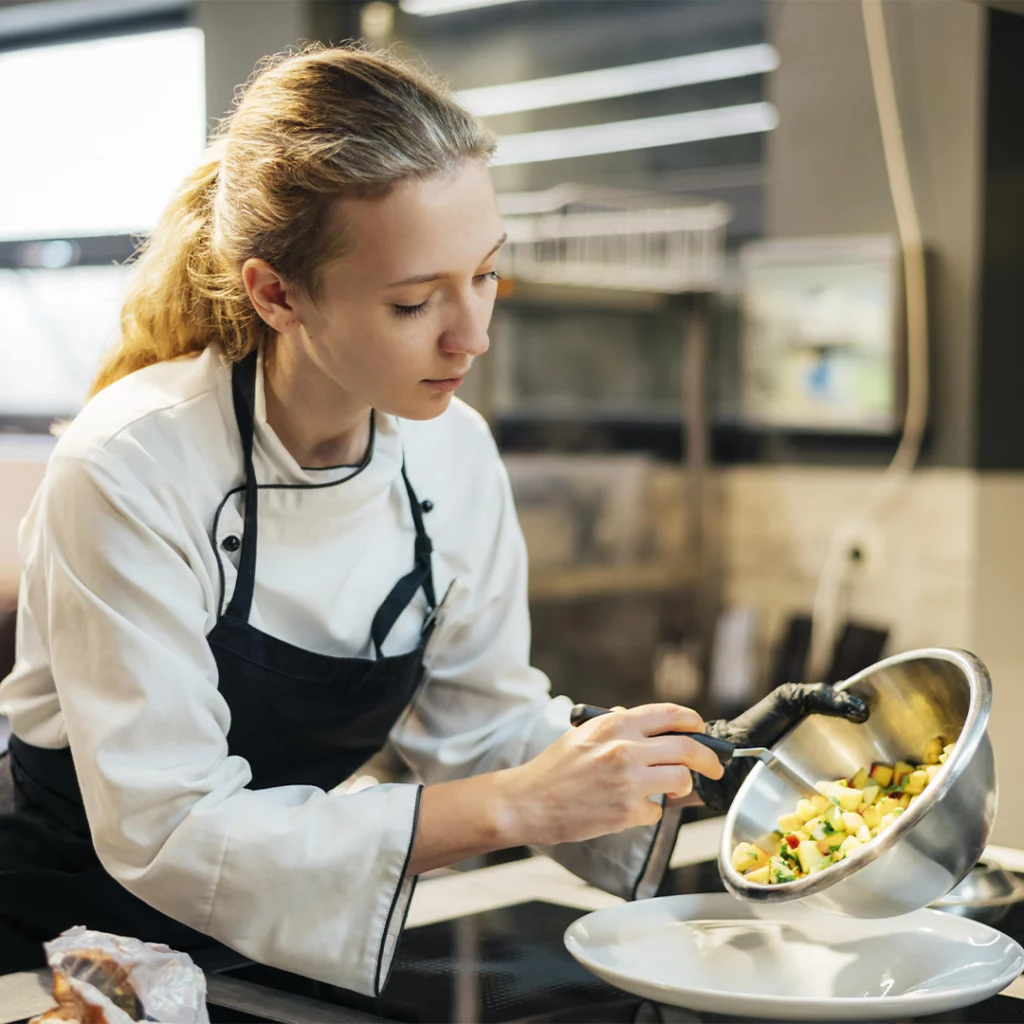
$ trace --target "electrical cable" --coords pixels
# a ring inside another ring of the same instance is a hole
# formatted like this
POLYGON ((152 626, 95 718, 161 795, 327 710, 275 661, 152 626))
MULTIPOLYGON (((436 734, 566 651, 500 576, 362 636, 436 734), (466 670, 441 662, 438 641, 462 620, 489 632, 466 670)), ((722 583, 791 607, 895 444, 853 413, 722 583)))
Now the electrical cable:
POLYGON ((817 586, 813 605, 810 662, 810 678, 822 678, 833 648, 841 610, 840 606, 851 563, 851 552, 868 523, 880 514, 912 474, 919 457, 929 409, 927 292, 924 248, 907 159, 905 141, 896 96, 882 0, 860 0, 876 108, 881 133, 889 187, 896 218, 902 258, 906 317, 906 406, 901 438, 893 459, 864 501, 835 528, 817 586))

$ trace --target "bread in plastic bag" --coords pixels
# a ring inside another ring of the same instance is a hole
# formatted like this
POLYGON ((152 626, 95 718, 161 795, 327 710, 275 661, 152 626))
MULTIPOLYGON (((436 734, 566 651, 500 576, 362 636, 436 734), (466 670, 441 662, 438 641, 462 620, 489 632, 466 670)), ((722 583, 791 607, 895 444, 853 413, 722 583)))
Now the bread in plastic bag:
POLYGON ((78 1021, 82 1024, 131 1024, 138 1021, 157 1021, 161 1024, 209 1024, 204 974, 186 954, 174 951, 167 946, 91 930, 77 925, 44 946, 48 962, 54 973, 54 996, 58 1007, 34 1019, 31 1024, 78 1021))

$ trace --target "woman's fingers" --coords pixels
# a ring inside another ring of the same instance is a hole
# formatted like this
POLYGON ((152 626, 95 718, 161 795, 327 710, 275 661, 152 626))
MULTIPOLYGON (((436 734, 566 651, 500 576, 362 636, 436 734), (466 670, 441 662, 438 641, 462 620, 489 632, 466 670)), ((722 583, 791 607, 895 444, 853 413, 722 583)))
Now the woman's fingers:
POLYGON ((644 774, 644 796, 659 795, 665 794, 674 799, 685 797, 692 791, 693 785, 692 775, 686 767, 679 765, 663 765, 648 768, 644 774))
POLYGON ((676 735, 664 735, 647 739, 642 742, 642 755, 648 765, 683 765, 711 779, 721 779, 724 769, 717 756, 708 748, 692 737, 676 735))
POLYGON ((665 703, 642 705, 617 713, 620 718, 639 730, 642 735, 650 737, 669 732, 705 732, 705 724, 701 716, 691 709, 679 705, 665 703))

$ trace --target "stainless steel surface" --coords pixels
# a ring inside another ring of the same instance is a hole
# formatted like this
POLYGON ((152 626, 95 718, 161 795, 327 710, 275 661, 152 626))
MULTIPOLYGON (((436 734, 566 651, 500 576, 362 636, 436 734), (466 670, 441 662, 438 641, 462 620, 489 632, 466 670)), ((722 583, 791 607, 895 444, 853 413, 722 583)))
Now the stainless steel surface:
POLYGON ((730 757, 751 757, 755 758, 765 765, 768 769, 781 775, 787 783, 803 795, 810 795, 815 793, 814 785, 815 779, 809 779, 801 774, 800 769, 778 756, 769 749, 764 747, 752 747, 748 748, 734 748, 730 757))
POLYGON ((891 762, 908 757, 916 763, 927 741, 940 734, 957 740, 953 752, 921 797, 891 827, 848 859, 806 878, 778 885, 753 885, 731 866, 731 852, 738 841, 759 842, 776 828, 779 815, 792 812, 803 791, 783 776, 757 764, 742 786, 725 820, 718 865, 726 887, 740 898, 763 903, 798 900, 827 911, 853 917, 889 917, 917 910, 942 897, 976 865, 988 839, 996 813, 997 791, 993 753, 986 731, 991 705, 991 680, 983 664, 969 652, 933 648, 905 653, 881 662, 838 685, 866 699, 872 715, 865 725, 823 716, 809 716, 772 749, 799 776, 813 780, 845 778, 875 761, 891 762))
POLYGON ((56 1003, 52 995, 53 985, 52 971, 48 968, 0 975, 0 1024, 12 1024, 42 1014, 55 1007, 56 1003))
POLYGON ((379 1024, 387 1024, 385 1018, 241 980, 216 974, 207 974, 207 1000, 209 1004, 235 1010, 276 1021, 280 1024, 379 1024))
POLYGON ((981 864, 971 870, 967 876, 946 895, 929 905, 935 909, 993 924, 1005 917, 1013 905, 1024 900, 1024 881, 1001 868, 993 865, 981 864))
POLYGON ((792 789, 804 797, 816 793, 814 785, 818 778, 811 778, 804 774, 802 766, 794 763, 780 752, 774 752, 765 748, 741 748, 733 751, 733 756, 754 756, 770 770, 781 776, 792 789))

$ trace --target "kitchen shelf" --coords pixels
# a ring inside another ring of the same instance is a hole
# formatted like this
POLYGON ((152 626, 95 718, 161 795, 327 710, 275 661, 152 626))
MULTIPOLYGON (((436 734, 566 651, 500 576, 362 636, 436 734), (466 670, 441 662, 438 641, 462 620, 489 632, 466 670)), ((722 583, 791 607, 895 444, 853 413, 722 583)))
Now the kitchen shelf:
POLYGON ((513 277, 503 277, 498 286, 498 301, 500 306, 574 307, 630 311, 659 312, 672 307, 673 297, 668 293, 611 287, 599 288, 558 283, 536 282, 513 277))
POLYGON ((554 570, 531 571, 529 594, 531 601, 546 601, 569 600, 582 597, 609 596, 630 593, 673 592, 696 581, 696 574, 691 563, 674 560, 664 560, 656 562, 583 566, 554 570))

